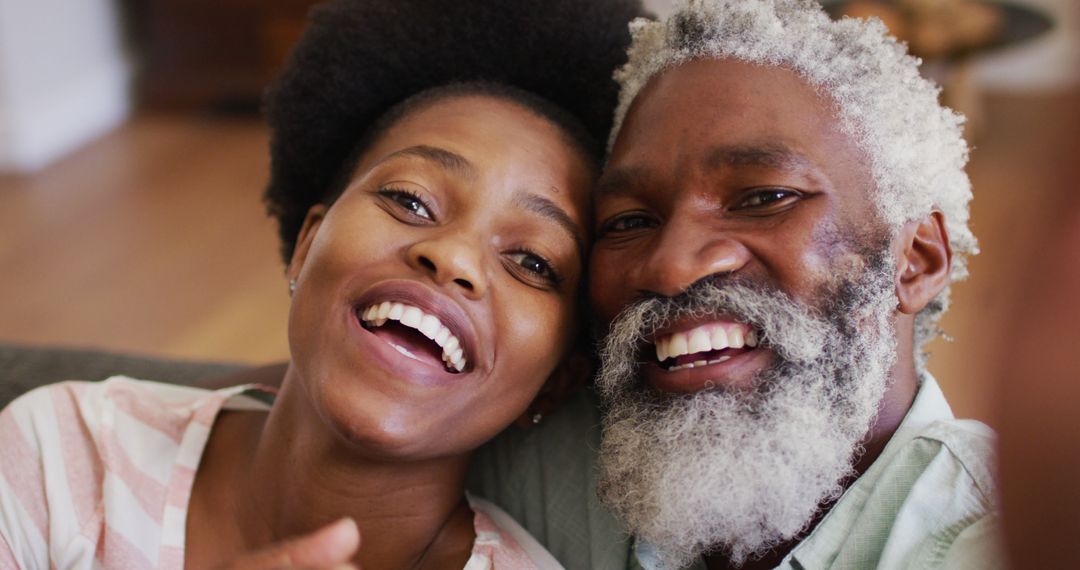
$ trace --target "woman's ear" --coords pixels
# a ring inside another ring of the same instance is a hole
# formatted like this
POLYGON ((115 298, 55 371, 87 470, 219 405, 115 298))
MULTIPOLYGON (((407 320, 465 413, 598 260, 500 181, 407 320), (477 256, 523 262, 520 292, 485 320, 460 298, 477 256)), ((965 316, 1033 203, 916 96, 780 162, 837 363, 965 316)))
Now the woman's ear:
POLYGON ((898 258, 898 268, 895 285, 898 302, 898 308, 902 313, 913 315, 921 311, 949 284, 952 258, 952 252, 943 214, 936 210, 922 220, 909 222, 900 231, 902 250, 898 258))
POLYGON ((594 363, 586 351, 578 349, 573 350, 556 369, 548 379, 529 407, 514 423, 519 427, 526 428, 542 422, 544 418, 550 415, 565 402, 588 380, 594 369, 594 363))
POLYGON ((286 277, 291 280, 298 280, 313 241, 321 224, 325 217, 327 207, 320 203, 314 205, 308 210, 299 233, 290 262, 286 270, 286 277))

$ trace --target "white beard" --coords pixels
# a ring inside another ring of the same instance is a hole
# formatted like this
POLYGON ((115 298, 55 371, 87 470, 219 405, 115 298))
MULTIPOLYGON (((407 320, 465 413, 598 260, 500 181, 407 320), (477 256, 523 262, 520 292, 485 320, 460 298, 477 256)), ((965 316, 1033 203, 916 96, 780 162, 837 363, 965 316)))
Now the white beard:
POLYGON ((738 282, 726 284, 701 283, 677 298, 648 300, 628 308, 615 320, 604 342, 597 386, 606 405, 600 459, 600 498, 620 516, 633 534, 655 546, 665 568, 680 568, 705 553, 723 553, 737 566, 800 534, 813 519, 822 503, 839 496, 882 399, 896 352, 892 314, 896 304, 889 264, 877 259, 874 268, 863 267, 859 281, 836 279, 821 290, 822 310, 801 305, 780 292, 738 282), (766 347, 776 352, 776 362, 756 377, 753 390, 706 390, 690 395, 663 394, 639 382, 637 351, 641 341, 674 317, 719 314, 736 314, 763 333, 766 347))

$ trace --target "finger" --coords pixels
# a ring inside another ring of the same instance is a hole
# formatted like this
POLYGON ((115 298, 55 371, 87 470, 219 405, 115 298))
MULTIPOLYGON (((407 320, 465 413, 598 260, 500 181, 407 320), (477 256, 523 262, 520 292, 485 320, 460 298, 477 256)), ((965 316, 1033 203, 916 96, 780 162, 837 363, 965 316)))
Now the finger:
POLYGON ((351 518, 346 517, 310 533, 244 556, 225 567, 229 570, 265 570, 283 568, 334 568, 347 563, 357 552, 360 542, 359 528, 351 518))

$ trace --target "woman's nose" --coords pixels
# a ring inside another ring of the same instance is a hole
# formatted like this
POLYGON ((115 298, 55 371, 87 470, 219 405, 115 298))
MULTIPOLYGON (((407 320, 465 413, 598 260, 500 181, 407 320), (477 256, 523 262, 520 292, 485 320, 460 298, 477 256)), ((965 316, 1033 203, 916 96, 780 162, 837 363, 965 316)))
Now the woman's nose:
POLYGON ((479 298, 486 294, 486 280, 483 269, 482 254, 478 246, 465 240, 448 236, 435 236, 413 244, 408 251, 409 264, 416 270, 425 273, 436 283, 442 286, 452 285, 461 289, 468 298, 479 298))

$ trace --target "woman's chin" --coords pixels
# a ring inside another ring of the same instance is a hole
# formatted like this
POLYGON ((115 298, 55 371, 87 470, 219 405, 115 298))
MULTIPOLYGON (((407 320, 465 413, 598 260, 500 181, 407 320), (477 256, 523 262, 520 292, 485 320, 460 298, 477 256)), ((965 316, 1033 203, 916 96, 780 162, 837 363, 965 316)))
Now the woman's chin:
POLYGON ((415 461, 464 454, 496 434, 485 434, 475 438, 470 436, 471 429, 461 421, 454 421, 452 409, 445 400, 428 404, 406 400, 374 390, 364 390, 352 383, 347 386, 335 386, 335 382, 328 379, 318 387, 317 405, 322 422, 345 453, 367 458, 385 461, 415 461))

